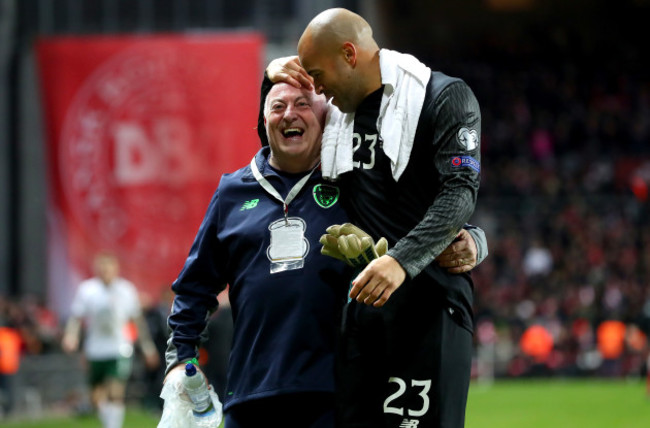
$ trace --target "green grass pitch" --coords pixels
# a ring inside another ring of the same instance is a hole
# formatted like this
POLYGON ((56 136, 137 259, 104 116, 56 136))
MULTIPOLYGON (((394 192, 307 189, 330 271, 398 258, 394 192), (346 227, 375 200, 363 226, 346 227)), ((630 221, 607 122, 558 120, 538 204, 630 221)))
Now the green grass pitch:
POLYGON ((511 381, 499 381, 490 387, 474 384, 470 387, 467 410, 466 428, 583 428, 633 428, 650 427, 650 398, 646 393, 645 381, 639 379, 629 380, 541 380, 520 379, 511 381))
MULTIPOLYGON (((470 388, 467 411, 466 428, 650 428, 650 398, 646 393, 645 381, 639 380, 539 380, 519 379, 510 381, 498 381, 490 386, 473 383, 470 388)), ((43 420, 31 420, 27 418, 10 422, 0 420, 0 427, 13 428, 100 428, 99 420, 91 416, 72 418, 52 417, 43 420)), ((154 415, 131 407, 127 412, 124 428, 156 428, 159 419, 154 415)))

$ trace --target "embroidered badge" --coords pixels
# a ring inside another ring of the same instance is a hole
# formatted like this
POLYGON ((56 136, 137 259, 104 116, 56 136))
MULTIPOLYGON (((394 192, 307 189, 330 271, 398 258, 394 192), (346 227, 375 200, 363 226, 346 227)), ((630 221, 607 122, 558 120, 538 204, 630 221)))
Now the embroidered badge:
POLYGON ((316 184, 313 189, 313 193, 314 199, 319 206, 326 209, 331 207, 337 202, 339 197, 340 191, 338 187, 325 184, 316 184))
POLYGON ((470 156, 456 156, 451 158, 451 164, 452 168, 468 167, 476 171, 476 172, 480 172, 480 165, 479 161, 474 158, 470 156))
POLYGON ((464 148, 469 151, 476 149, 478 146, 479 140, 479 136, 476 130, 471 130, 467 128, 463 127, 459 129, 457 135, 457 139, 460 145, 464 148))

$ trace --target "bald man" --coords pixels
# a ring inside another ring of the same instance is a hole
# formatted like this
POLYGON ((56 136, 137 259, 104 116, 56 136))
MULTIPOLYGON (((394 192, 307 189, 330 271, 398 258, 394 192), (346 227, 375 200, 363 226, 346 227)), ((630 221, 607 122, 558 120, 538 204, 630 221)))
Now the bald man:
POLYGON ((324 177, 336 180, 343 187, 342 202, 352 222, 376 238, 385 235, 391 247, 387 254, 373 261, 353 280, 338 363, 339 425, 343 427, 463 427, 471 366, 473 322, 473 284, 468 272, 474 264, 459 260, 455 275, 434 261, 458 235, 474 211, 480 180, 480 109, 474 94, 463 81, 431 70, 412 56, 379 48, 373 37, 371 28, 362 17, 345 9, 325 10, 309 23, 298 42, 298 59, 287 61, 271 79, 314 88, 317 93, 325 95, 332 105, 326 126, 321 157, 324 177), (336 155, 331 163, 327 156, 328 150, 336 155))

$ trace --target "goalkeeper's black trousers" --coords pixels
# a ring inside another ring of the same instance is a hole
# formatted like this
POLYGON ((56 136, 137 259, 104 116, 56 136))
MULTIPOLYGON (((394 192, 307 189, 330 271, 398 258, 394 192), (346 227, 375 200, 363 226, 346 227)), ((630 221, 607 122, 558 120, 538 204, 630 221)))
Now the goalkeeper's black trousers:
POLYGON ((402 287, 416 284, 407 282, 394 293, 384 307, 376 308, 354 301, 348 303, 344 313, 341 338, 336 360, 337 402, 337 426, 343 428, 417 427, 422 428, 463 427, 471 372, 472 350, 472 333, 462 326, 459 312, 441 298, 418 292, 417 287, 403 291, 402 287))

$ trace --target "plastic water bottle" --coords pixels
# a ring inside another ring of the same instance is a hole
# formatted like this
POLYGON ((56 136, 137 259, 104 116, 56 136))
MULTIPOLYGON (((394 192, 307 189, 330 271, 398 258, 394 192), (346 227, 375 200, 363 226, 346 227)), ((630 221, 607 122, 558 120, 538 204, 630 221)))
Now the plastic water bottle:
POLYGON ((203 428, 217 428, 220 422, 219 417, 214 407, 205 378, 196 368, 193 363, 187 363, 185 367, 185 376, 183 379, 183 385, 193 404, 193 414, 197 426, 203 428))

